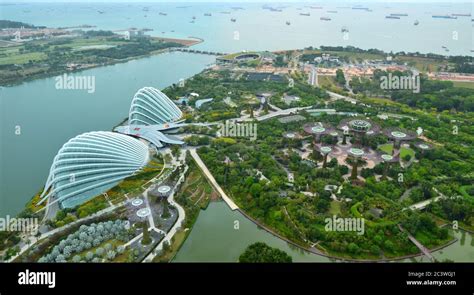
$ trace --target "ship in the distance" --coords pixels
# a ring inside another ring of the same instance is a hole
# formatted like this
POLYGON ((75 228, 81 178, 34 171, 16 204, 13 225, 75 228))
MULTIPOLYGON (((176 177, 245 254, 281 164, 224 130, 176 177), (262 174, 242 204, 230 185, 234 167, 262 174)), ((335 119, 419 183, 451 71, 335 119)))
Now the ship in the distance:
POLYGON ((436 18, 447 19, 457 19, 457 17, 456 16, 446 15, 432 15, 432 18, 436 18))

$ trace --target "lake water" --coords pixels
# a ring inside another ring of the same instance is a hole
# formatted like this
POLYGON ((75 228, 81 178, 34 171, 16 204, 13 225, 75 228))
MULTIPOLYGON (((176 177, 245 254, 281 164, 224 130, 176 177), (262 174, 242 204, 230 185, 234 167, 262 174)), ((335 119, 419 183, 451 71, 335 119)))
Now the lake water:
MULTIPOLYGON (((256 242, 264 242, 272 247, 278 248, 286 252, 292 257, 294 262, 331 262, 329 258, 313 254, 302 250, 272 235, 266 231, 260 228, 237 211, 231 211, 224 202, 212 202, 207 209, 201 212, 190 234, 173 261, 174 262, 237 262, 238 258, 249 245, 256 242), (239 229, 235 229, 234 226, 236 220, 239 224, 239 229)), ((470 262, 474 261, 474 235, 462 231, 458 231, 454 233, 458 241, 444 249, 433 253, 434 257, 441 261, 448 259, 458 262, 470 262)), ((419 261, 428 261, 423 257, 415 257, 417 258, 403 260, 404 262, 419 261)))
POLYGON ((175 52, 164 54, 120 64, 83 71, 79 75, 95 76, 95 92, 90 94, 85 90, 56 90, 54 78, 36 80, 17 86, 3 88, 0 92, 0 114, 1 118, 0 131, 1 144, 0 151, 1 168, 0 187, 0 216, 17 214, 37 191, 44 185, 53 159, 60 147, 69 139, 84 132, 103 130, 110 130, 128 116, 129 107, 133 96, 137 90, 145 86, 152 86, 160 89, 200 72, 207 65, 215 61, 216 57, 175 52), (17 136, 18 125, 20 129, 17 136))

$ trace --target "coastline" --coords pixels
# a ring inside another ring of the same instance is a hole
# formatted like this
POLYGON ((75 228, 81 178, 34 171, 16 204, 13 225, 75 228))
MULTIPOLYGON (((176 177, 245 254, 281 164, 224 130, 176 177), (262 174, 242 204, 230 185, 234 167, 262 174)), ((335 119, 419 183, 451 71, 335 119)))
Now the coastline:
POLYGON ((131 56, 123 59, 94 64, 84 67, 67 71, 62 70, 56 71, 58 72, 45 73, 22 78, 22 79, 17 81, 15 80, 0 86, 1 87, 11 87, 21 85, 24 83, 33 81, 38 79, 42 79, 54 77, 60 75, 74 73, 78 73, 86 70, 129 62, 130 61, 150 57, 161 54, 169 52, 174 52, 178 48, 187 48, 204 42, 204 39, 195 37, 188 37, 191 39, 182 39, 168 38, 154 37, 155 39, 160 40, 164 42, 172 42, 181 44, 184 47, 171 47, 154 51, 148 52, 147 54, 135 56, 131 56))

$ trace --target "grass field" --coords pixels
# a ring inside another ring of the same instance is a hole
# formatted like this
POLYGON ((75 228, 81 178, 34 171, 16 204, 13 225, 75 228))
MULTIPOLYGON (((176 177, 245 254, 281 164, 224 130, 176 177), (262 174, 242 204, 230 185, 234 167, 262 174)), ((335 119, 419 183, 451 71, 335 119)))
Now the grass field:
POLYGON ((335 201, 333 200, 330 205, 329 213, 333 215, 340 215, 341 211, 341 203, 339 201, 335 201))
POLYGON ((453 81, 453 83, 454 87, 465 88, 467 88, 474 89, 474 82, 467 82, 453 81))
MULTIPOLYGON (((411 155, 409 156, 414 157, 415 153, 412 149, 408 148, 402 147, 400 152, 400 156, 402 159, 407 155, 411 155)), ((379 146, 378 148, 382 151, 390 155, 392 154, 393 146, 393 144, 389 143, 391 144, 387 144, 379 146)))

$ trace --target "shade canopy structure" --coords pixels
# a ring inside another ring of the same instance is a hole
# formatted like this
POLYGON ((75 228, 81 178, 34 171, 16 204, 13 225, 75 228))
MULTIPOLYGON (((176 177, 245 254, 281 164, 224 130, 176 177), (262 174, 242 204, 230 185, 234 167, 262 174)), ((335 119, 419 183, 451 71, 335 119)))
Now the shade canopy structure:
POLYGON ((348 155, 354 159, 352 166, 351 179, 353 180, 357 180, 357 174, 358 164, 358 160, 365 154, 364 150, 357 148, 350 148, 348 152, 348 155))
POLYGON ((331 153, 332 149, 331 147, 327 146, 322 146, 320 149, 320 151, 323 155, 324 156, 323 163, 323 168, 326 168, 327 164, 327 162, 328 154, 331 153))
POLYGON ((149 152, 146 144, 132 137, 113 132, 103 131, 96 131, 82 134, 71 139, 62 146, 53 160, 44 190, 40 197, 38 205, 47 200, 50 196, 54 196, 54 200, 48 204, 59 202, 63 208, 71 208, 81 204, 94 197, 103 193, 125 178, 133 174, 147 164, 149 160, 149 152))
POLYGON ((375 135, 379 133, 380 131, 380 126, 371 120, 366 118, 356 118, 350 117, 352 118, 347 118, 340 121, 338 128, 344 132, 358 133, 368 135, 375 135))
POLYGON ((341 120, 337 128, 343 131, 344 137, 343 143, 345 144, 345 139, 347 135, 352 135, 354 138, 354 144, 358 145, 360 146, 362 142, 362 138, 366 136, 371 136, 379 134, 380 130, 380 126, 371 120, 366 118, 351 117, 341 120))
POLYGON ((309 134, 313 135, 316 143, 318 143, 322 135, 330 135, 336 131, 335 128, 329 125, 324 123, 319 122, 317 123, 313 123, 305 124, 303 127, 304 131, 308 134, 309 134))
POLYGON ((387 128, 383 130, 383 133, 390 139, 394 141, 394 147, 393 152, 396 153, 396 150, 399 150, 401 143, 413 140, 417 138, 417 134, 416 132, 400 128, 395 127, 393 128, 387 128))
POLYGON ((302 138, 302 137, 298 132, 288 131, 283 133, 283 137, 289 140, 298 140, 302 138))
POLYGON ((419 142, 415 144, 416 147, 423 151, 429 150, 433 149, 433 145, 425 142, 419 142))

